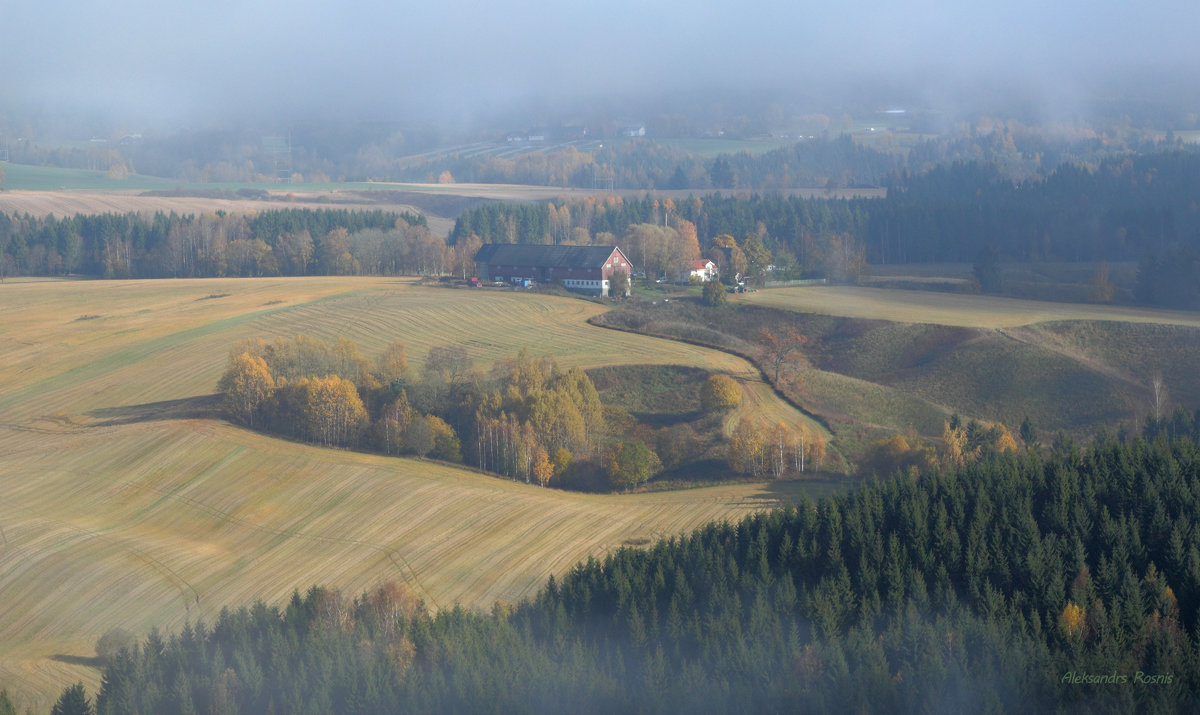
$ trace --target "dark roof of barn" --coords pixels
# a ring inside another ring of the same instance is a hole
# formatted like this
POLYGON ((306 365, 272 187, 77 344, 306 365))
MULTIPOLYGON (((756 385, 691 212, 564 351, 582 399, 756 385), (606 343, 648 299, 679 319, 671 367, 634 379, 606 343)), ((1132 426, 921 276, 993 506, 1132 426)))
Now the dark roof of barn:
POLYGON ((598 268, 603 266, 616 247, 612 246, 572 246, 525 244, 488 244, 481 247, 475 256, 476 262, 498 265, 567 268, 598 268))

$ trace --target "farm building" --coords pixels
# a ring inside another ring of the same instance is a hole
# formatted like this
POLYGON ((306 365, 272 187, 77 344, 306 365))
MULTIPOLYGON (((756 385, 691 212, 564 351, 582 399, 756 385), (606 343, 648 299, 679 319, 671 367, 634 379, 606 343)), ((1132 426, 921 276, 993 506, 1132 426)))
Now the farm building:
POLYGON ((547 283, 558 282, 568 289, 595 295, 607 295, 609 291, 609 279, 618 270, 630 276, 633 266, 617 246, 574 246, 515 244, 488 244, 481 247, 474 258, 480 278, 495 281, 519 282, 530 281, 547 283))
POLYGON ((687 282, 693 278, 705 282, 716 280, 718 276, 718 272, 716 264, 712 261, 707 259, 692 260, 680 277, 681 282, 687 282))

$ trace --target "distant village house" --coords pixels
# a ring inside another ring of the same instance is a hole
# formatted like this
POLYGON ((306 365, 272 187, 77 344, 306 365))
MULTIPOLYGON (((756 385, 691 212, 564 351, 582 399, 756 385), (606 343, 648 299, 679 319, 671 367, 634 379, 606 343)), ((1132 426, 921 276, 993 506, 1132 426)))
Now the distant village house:
POLYGON ((560 283, 569 290, 595 295, 608 295, 610 291, 610 278, 619 271, 631 276, 633 270, 629 260, 617 246, 572 246, 521 244, 488 244, 481 247, 475 257, 478 274, 481 279, 522 284, 526 282, 560 283))
POLYGON ((680 276, 681 282, 688 282, 694 279, 704 282, 715 280, 718 278, 718 272, 716 264, 712 260, 703 259, 690 262, 688 269, 680 276))

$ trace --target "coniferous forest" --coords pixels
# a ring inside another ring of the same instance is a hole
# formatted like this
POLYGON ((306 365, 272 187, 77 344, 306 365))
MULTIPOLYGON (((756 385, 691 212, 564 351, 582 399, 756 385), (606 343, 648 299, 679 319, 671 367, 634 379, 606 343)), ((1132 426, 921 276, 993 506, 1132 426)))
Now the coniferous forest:
POLYGON ((730 236, 748 254, 742 239, 752 235, 765 252, 761 268, 771 264, 784 273, 798 268, 803 274, 845 279, 827 260, 833 255, 855 250, 869 264, 970 263, 987 254, 1005 262, 1084 261, 1140 262, 1134 299, 1143 304, 1189 309, 1200 307, 1200 217, 1194 197, 1200 180, 1200 152, 1172 149, 1138 156, 1113 156, 1091 165, 1064 163, 1042 178, 1014 180, 993 163, 967 161, 939 165, 924 171, 889 174, 885 198, 799 197, 770 192, 750 195, 698 195, 683 200, 605 197, 543 204, 486 204, 461 213, 449 240, 453 243, 475 235, 485 243, 617 242, 626 247, 637 240, 628 233, 639 224, 667 225, 681 219, 693 224, 706 257, 720 235, 730 236))
POLYGON ((282 604, 255 603, 171 634, 156 633, 109 659, 94 707, 101 713, 252 712, 256 713, 453 711, 546 712, 716 711, 1193 712, 1200 706, 1200 427, 1186 416, 1132 440, 1100 439, 1087 449, 1065 438, 1045 453, 1003 454, 956 471, 902 474, 820 502, 807 500, 733 524, 714 524, 643 549, 623 548, 602 560, 579 564, 526 602, 495 605, 490 614, 455 608, 432 613, 404 587, 390 584, 356 597, 316 586, 282 604))

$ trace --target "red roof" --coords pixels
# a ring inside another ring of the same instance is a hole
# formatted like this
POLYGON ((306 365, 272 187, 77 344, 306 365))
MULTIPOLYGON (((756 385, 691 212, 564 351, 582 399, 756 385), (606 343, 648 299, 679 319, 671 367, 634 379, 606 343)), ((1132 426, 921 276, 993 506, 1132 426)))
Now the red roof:
POLYGON ((710 267, 715 265, 709 260, 696 260, 691 263, 691 270, 708 270, 710 267))

